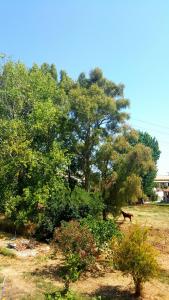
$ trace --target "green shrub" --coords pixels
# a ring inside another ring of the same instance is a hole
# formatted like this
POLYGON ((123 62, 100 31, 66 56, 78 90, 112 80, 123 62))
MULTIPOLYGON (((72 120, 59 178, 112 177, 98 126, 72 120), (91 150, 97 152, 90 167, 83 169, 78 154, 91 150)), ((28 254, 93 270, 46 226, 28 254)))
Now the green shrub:
MULTIPOLYGON (((85 298, 70 291, 69 291, 65 294, 64 294, 61 292, 57 292, 45 294, 45 300, 86 300, 89 298, 85 298)), ((99 299, 101 298, 93 298, 90 300, 94 300, 99 299)))
POLYGON ((130 274, 134 280, 135 288, 135 292, 136 296, 140 296, 142 293, 142 284, 150 279, 156 275, 158 270, 158 265, 156 259, 156 252, 154 248, 147 242, 148 234, 148 230, 138 225, 132 225, 129 230, 126 234, 123 239, 119 244, 115 255, 114 262, 117 268, 117 269, 121 270, 124 274, 130 274))
POLYGON ((4 247, 0 247, 0 255, 7 256, 13 258, 17 257, 16 256, 16 254, 12 251, 11 250, 4 247))
POLYGON ((23 188, 21 196, 10 191, 6 192, 5 213, 6 215, 12 222, 18 230, 29 223, 36 224, 36 230, 35 234, 37 238, 44 240, 52 238, 54 230, 57 226, 60 226, 61 221, 69 221, 73 219, 78 219, 85 217, 89 214, 95 216, 101 213, 103 206, 102 199, 98 193, 90 193, 79 187, 75 187, 72 193, 64 179, 57 176, 53 176, 35 186, 31 185, 23 188))
POLYGON ((158 200, 158 196, 157 193, 156 195, 154 191, 150 197, 150 200, 154 202, 158 200))
POLYGON ((59 225, 62 220, 67 217, 67 214, 64 215, 66 205, 70 202, 70 191, 64 184, 63 180, 54 177, 51 181, 44 185, 36 188, 36 190, 32 187, 28 187, 23 190, 23 196, 10 196, 6 204, 6 215, 14 222, 17 227, 21 226, 26 225, 30 222, 36 224, 36 236, 41 239, 52 238, 55 227, 59 225), (39 204, 43 208, 39 209, 39 204))
MULTIPOLYGON (((57 181, 51 188, 52 191, 47 195, 46 203, 44 209, 38 213, 36 211, 37 215, 37 226, 36 235, 38 238, 43 240, 52 238, 54 231, 55 228, 60 225, 60 224, 62 220, 69 221, 72 217, 71 213, 71 209, 69 205, 70 201, 70 190, 65 186, 63 182, 58 183, 57 181)), ((41 196, 40 194, 39 197, 41 196)))
POLYGON ((90 216, 88 216, 88 217, 81 220, 81 222, 82 226, 86 225, 89 229, 93 235, 96 243, 97 247, 100 248, 104 247, 105 243, 109 242, 112 238, 113 237, 115 237, 120 238, 122 235, 120 231, 117 226, 113 220, 102 220, 96 219, 90 216))
POLYGON ((60 184, 59 189, 57 184, 55 190, 53 186, 53 191, 51 197, 47 199, 47 203, 46 203, 44 212, 40 213, 38 216, 38 223, 36 235, 42 239, 47 239, 52 237, 55 228, 60 225, 61 221, 69 221, 73 219, 78 219, 83 218, 89 215, 95 216, 101 213, 103 208, 103 204, 99 194, 95 193, 90 193, 79 187, 75 187, 75 188, 71 194, 70 190, 63 185, 60 184))
POLYGON ((89 215, 96 217, 96 216, 101 214, 104 206, 103 203, 101 196, 99 193, 92 193, 88 192, 84 189, 77 186, 76 186, 72 193, 71 194, 70 200, 70 204, 73 209, 74 213, 74 218, 78 219, 86 217, 89 215))
POLYGON ((57 292, 49 293, 45 294, 45 300, 90 300, 88 299, 93 300, 101 300, 101 297, 100 296, 94 297, 91 298, 82 296, 71 291, 69 291, 65 294, 62 292, 57 292))
POLYGON ((56 230, 54 235, 54 239, 64 253, 65 259, 66 274, 64 275, 65 283, 65 289, 68 290, 70 281, 76 281, 81 273, 89 267, 95 261, 95 257, 97 254, 94 238, 92 234, 86 225, 82 226, 80 224, 78 221, 71 221, 67 223, 65 222, 62 223, 61 227, 56 230))

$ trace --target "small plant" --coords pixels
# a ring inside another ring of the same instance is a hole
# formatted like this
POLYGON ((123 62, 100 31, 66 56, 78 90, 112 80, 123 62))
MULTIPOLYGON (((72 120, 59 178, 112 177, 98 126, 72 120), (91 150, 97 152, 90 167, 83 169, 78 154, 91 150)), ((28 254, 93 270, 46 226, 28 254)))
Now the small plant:
POLYGON ((78 279, 80 274, 83 269, 84 265, 79 255, 80 254, 74 253, 70 253, 67 257, 66 263, 67 275, 66 275, 68 280, 73 282, 77 280, 78 279))
POLYGON ((65 285, 65 291, 68 291, 69 287, 69 283, 78 279, 80 274, 90 266, 95 261, 95 257, 97 253, 96 248, 95 242, 92 234, 86 225, 81 226, 79 222, 75 221, 71 221, 67 223, 63 222, 60 228, 55 231, 54 239, 57 243, 63 252, 65 256, 65 262, 66 274, 64 275, 65 285))
POLYGON ((54 292, 52 293, 46 293, 45 296, 45 300, 62 300, 63 298, 60 292, 54 292))
POLYGON ((123 239, 119 244, 116 251, 115 255, 114 262, 117 268, 117 269, 121 270, 124 274, 130 274, 134 280, 135 288, 135 296, 141 296, 142 292, 143 283, 154 277, 157 273, 158 269, 158 265, 156 259, 156 251, 147 241, 148 236, 148 232, 147 228, 143 228, 138 225, 134 225, 130 227, 129 232, 125 235, 123 239))
POLYGON ((0 247, 0 255, 7 256, 13 258, 17 257, 16 256, 16 254, 12 251, 4 247, 0 247))
POLYGON ((81 296, 72 292, 73 291, 68 291, 64 296, 62 292, 58 292, 50 293, 45 294, 45 300, 90 300, 88 299, 93 300, 101 300, 101 297, 99 296, 90 298, 88 297, 81 296))
MULTIPOLYGON (((65 294, 61 293, 63 292, 59 292, 49 293, 45 294, 45 300, 87 300, 87 298, 85 298, 70 291, 69 291, 65 294)), ((92 298, 91 300, 102 299, 100 298, 92 298)))

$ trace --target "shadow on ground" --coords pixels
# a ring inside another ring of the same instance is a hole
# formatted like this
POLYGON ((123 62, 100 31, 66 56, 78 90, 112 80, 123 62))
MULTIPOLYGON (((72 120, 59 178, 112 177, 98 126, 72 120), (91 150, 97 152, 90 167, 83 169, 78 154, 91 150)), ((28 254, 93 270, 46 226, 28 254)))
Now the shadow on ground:
POLYGON ((125 221, 123 220, 116 220, 116 224, 119 225, 121 225, 125 223, 125 221))
POLYGON ((101 299, 104 300, 132 300, 136 299, 132 293, 130 291, 122 290, 120 286, 101 286, 100 288, 96 290, 94 294, 91 295, 94 296, 101 296, 101 299))
POLYGON ((63 277, 62 277, 65 271, 63 266, 58 266, 52 265, 50 266, 45 266, 41 268, 39 268, 32 272, 31 273, 32 276, 40 276, 47 279, 51 279, 59 282, 63 282, 63 277))

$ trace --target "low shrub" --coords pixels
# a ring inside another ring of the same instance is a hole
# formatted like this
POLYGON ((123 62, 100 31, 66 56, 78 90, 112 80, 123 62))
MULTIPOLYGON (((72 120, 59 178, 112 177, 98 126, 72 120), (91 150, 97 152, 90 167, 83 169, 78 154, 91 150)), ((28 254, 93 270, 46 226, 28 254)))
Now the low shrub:
POLYGON ((78 221, 72 221, 68 222, 63 222, 60 228, 56 230, 54 235, 54 239, 60 248, 63 252, 65 259, 66 274, 64 275, 65 285, 65 289, 68 290, 70 281, 76 281, 81 273, 94 263, 97 253, 94 238, 88 227, 86 225, 82 226, 78 221))
POLYGON ((61 292, 59 292, 49 293, 45 294, 45 300, 90 300, 88 299, 93 300, 101 300, 101 296, 93 297, 85 297, 75 293, 71 291, 69 291, 65 294, 61 292))
POLYGON ((148 243, 147 239, 148 237, 148 232, 147 228, 144 228, 136 224, 136 225, 131 226, 129 230, 125 235, 121 242, 119 242, 118 246, 115 253, 114 261, 116 268, 120 270, 125 274, 130 274, 134 280, 135 288, 135 296, 141 296, 142 292, 143 283, 147 281, 156 275, 158 270, 158 265, 156 259, 156 252, 152 245, 148 243))
POLYGON ((0 247, 0 255, 7 256, 13 258, 17 257, 16 256, 16 254, 11 250, 4 247, 0 247))
POLYGON ((69 255, 71 253, 76 253, 82 258, 83 262, 87 265, 89 260, 95 256, 96 252, 95 242, 92 233, 91 233, 86 225, 82 226, 81 226, 79 222, 75 220, 73 220, 69 222, 62 222, 61 227, 55 230, 54 239, 58 244, 60 248, 63 252, 65 255, 69 255))
MULTIPOLYGON (((49 293, 45 294, 45 300, 89 300, 89 298, 84 297, 76 294, 70 291, 69 291, 65 294, 61 292, 59 292, 49 293)), ((95 298, 97 297, 94 297, 90 298, 92 300, 98 300, 96 299, 100 300, 101 298, 99 297, 95 298)))
POLYGON ((118 228, 114 221, 109 219, 110 220, 106 220, 96 219, 90 216, 88 216, 88 217, 81 220, 81 225, 84 226, 84 225, 87 226, 93 235, 95 240, 95 242, 98 248, 100 248, 104 247, 105 243, 109 242, 112 238, 113 237, 115 237, 120 238, 122 235, 121 231, 118 228))

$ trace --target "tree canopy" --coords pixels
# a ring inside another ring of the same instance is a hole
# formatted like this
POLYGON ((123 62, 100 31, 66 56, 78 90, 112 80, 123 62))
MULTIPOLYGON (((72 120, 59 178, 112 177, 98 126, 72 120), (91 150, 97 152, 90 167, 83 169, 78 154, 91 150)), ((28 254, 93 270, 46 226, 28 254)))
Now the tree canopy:
POLYGON ((160 156, 160 151, 158 142, 156 138, 151 136, 149 133, 145 132, 139 132, 139 142, 146 146, 150 148, 152 152, 152 157, 155 164, 156 165, 156 169, 152 170, 143 176, 143 187, 144 193, 148 196, 154 195, 153 194, 153 189, 155 186, 154 180, 157 174, 157 162, 160 156))
POLYGON ((155 166, 160 154, 157 141, 151 138, 148 134, 138 133, 127 125, 129 102, 124 96, 124 85, 115 83, 105 78, 101 70, 96 68, 90 72, 89 78, 82 72, 76 81, 70 78, 65 71, 61 71, 59 77, 55 66, 44 63, 40 66, 35 64, 30 68, 19 62, 8 61, 1 67, 0 80, 0 188, 1 210, 17 224, 25 224, 29 222, 37 223, 39 227, 45 224, 53 230, 55 225, 62 220, 65 210, 70 217, 76 211, 78 216, 84 210, 96 213, 96 209, 92 210, 88 207, 95 204, 101 210, 116 212, 123 203, 133 203, 145 193, 145 178, 157 170, 155 166))

